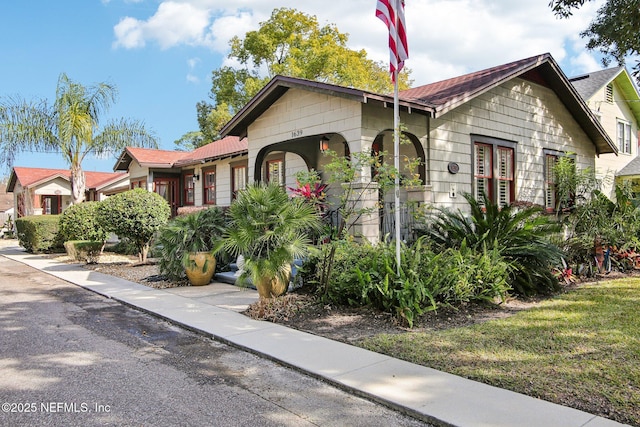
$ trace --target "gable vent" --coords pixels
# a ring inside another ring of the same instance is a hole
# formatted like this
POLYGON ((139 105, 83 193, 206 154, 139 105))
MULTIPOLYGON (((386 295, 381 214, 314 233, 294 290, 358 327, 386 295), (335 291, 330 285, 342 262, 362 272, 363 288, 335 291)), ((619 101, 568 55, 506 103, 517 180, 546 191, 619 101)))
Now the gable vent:
POLYGON ((613 103, 613 86, 612 84, 608 84, 605 89, 605 101, 608 103, 613 103))

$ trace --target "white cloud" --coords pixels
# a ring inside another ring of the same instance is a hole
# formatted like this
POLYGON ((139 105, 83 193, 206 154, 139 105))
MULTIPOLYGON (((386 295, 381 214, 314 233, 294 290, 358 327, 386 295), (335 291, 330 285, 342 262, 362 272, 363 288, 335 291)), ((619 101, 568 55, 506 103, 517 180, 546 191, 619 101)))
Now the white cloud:
POLYGON ((192 72, 194 71, 194 70, 201 61, 199 57, 195 57, 187 60, 187 65, 189 70, 186 77, 187 82, 195 84, 199 84, 200 82, 200 78, 192 72))
POLYGON ((165 1, 160 4, 155 14, 145 21, 129 17, 123 18, 114 28, 116 39, 114 47, 135 48, 145 47, 147 39, 157 42, 163 50, 184 44, 197 46, 205 44, 206 36, 206 31, 210 21, 210 13, 208 9, 195 6, 187 2, 165 1))
POLYGON ((123 47, 128 49, 135 48, 140 48, 145 46, 145 39, 143 31, 139 21, 130 17, 126 17, 121 19, 119 23, 114 28, 114 33, 116 37, 116 41, 113 43, 114 47, 123 47))
MULTIPOLYGON (((516 2, 512 0, 406 0, 406 17, 410 58, 406 65, 412 69, 415 84, 423 84, 538 54, 550 52, 558 62, 581 68, 597 65, 596 55, 583 51, 585 42, 578 35, 587 25, 603 1, 588 2, 569 19, 556 19, 546 1, 516 2)), ((333 2, 282 0, 276 6, 273 1, 259 0, 237 0, 230 6, 221 5, 219 0, 173 0, 161 2, 156 12, 144 21, 129 17, 122 19, 114 28, 116 39, 113 46, 127 48, 142 48, 152 41, 164 49, 181 45, 202 46, 223 54, 228 51, 228 41, 234 36, 243 36, 247 31, 258 28, 260 22, 267 20, 275 7, 289 7, 317 17, 320 24, 335 23, 340 31, 350 33, 349 46, 355 49, 366 49, 371 59, 387 62, 388 58, 386 27, 374 16, 375 4, 374 0, 356 0, 333 2)), ((228 59, 224 59, 225 64, 233 64, 228 59)))
POLYGON ((196 57, 195 57, 187 60, 187 64, 190 70, 194 69, 197 65, 197 64, 201 62, 200 58, 196 57))

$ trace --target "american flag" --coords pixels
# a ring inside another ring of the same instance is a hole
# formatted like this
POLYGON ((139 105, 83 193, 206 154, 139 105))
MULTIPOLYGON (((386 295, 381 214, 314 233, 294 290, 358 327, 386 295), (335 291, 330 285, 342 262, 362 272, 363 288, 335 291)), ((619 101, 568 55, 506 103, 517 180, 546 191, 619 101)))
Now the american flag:
POLYGON ((404 61, 408 58, 408 48, 405 29, 404 4, 404 0, 377 0, 376 16, 383 21, 389 30, 390 66, 390 72, 393 80, 395 75, 395 71, 400 72, 404 65, 404 61))

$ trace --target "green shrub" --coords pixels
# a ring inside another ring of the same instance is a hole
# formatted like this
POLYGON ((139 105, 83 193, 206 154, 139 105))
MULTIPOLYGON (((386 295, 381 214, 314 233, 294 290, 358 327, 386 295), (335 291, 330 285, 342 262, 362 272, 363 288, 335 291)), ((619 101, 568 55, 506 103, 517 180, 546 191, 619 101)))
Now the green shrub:
POLYGON ((429 247, 427 237, 421 237, 414 245, 401 247, 401 267, 398 275, 395 254, 395 245, 382 243, 377 245, 344 241, 335 242, 334 269, 331 282, 324 295, 325 300, 336 304, 355 306, 369 305, 395 314, 412 326, 415 317, 427 310, 434 310, 440 305, 455 305, 466 302, 504 299, 510 289, 508 282, 511 265, 495 249, 476 252, 463 245, 460 249, 450 248, 436 253, 429 247))
POLYGON ((161 195, 138 188, 114 195, 101 202, 98 208, 98 221, 105 230, 113 232, 121 238, 127 238, 135 245, 141 262, 146 262, 151 241, 156 233, 169 219, 171 211, 167 202, 161 195))
POLYGON ((19 243, 23 247, 30 253, 37 253, 58 252, 62 250, 62 240, 59 234, 59 215, 35 215, 22 217, 15 220, 19 243))
POLYGON ((472 210, 469 216, 460 211, 454 212, 445 209, 439 210, 426 233, 440 251, 449 248, 460 248, 464 245, 477 252, 481 252, 489 248, 495 248, 502 257, 512 265, 510 285, 516 293, 524 295, 553 292, 559 290, 559 282, 552 272, 552 266, 559 264, 562 254, 561 250, 550 241, 551 236, 560 231, 562 225, 551 221, 549 217, 541 214, 538 207, 518 208, 512 205, 501 207, 493 202, 485 195, 481 203, 468 194, 464 194, 472 210))
POLYGON ((134 243, 132 243, 128 238, 124 237, 115 242, 109 243, 105 245, 105 250, 118 254, 125 255, 137 255, 138 251, 134 243))
POLYGON ((324 297, 327 301, 341 305, 360 306, 366 304, 366 296, 368 292, 362 289, 362 286, 358 279, 357 271, 368 271, 372 270, 372 261, 377 255, 378 249, 368 242, 360 243, 356 243, 346 240, 338 240, 322 246, 323 255, 330 251, 332 247, 335 248, 335 253, 332 268, 330 282, 326 289, 324 297))
POLYGON ((90 263, 96 263, 98 260, 104 246, 104 241, 76 240, 64 241, 64 246, 69 257, 75 260, 90 263))
POLYGON ((84 202, 78 204, 72 205, 65 209, 60 218, 60 232, 61 236, 64 241, 80 240, 105 241, 107 236, 106 232, 99 223, 97 219, 97 211, 101 202, 84 202))

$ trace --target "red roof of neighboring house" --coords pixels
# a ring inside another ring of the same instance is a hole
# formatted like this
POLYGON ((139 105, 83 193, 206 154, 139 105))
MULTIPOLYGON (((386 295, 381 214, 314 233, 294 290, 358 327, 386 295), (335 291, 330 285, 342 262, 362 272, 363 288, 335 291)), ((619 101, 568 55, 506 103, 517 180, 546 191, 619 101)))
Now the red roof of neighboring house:
MULTIPOLYGON (((42 182, 60 177, 70 181, 70 171, 66 169, 31 168, 25 167, 14 167, 11 174, 7 188, 7 192, 12 192, 17 182, 24 187, 29 187, 38 184, 42 182)), ((85 171, 85 184, 87 189, 92 189, 109 182, 125 176, 124 174, 112 172, 99 172, 85 171)))
POLYGON ((126 147, 120 156, 113 170, 127 170, 132 160, 137 161, 142 167, 148 167, 171 168, 175 162, 190 153, 185 152, 145 148, 133 147, 126 147))
POLYGON ((238 138, 237 136, 227 136, 225 138, 212 142, 193 151, 188 152, 161 150, 144 148, 126 147, 116 163, 114 170, 128 170, 131 162, 134 160, 144 167, 165 168, 169 168, 185 166, 246 153, 248 150, 247 140, 238 138))
POLYGON ((210 143, 186 154, 183 158, 175 162, 175 166, 183 166, 192 164, 236 155, 244 153, 248 151, 248 146, 247 139, 241 139, 236 136, 228 136, 224 138, 210 143))

